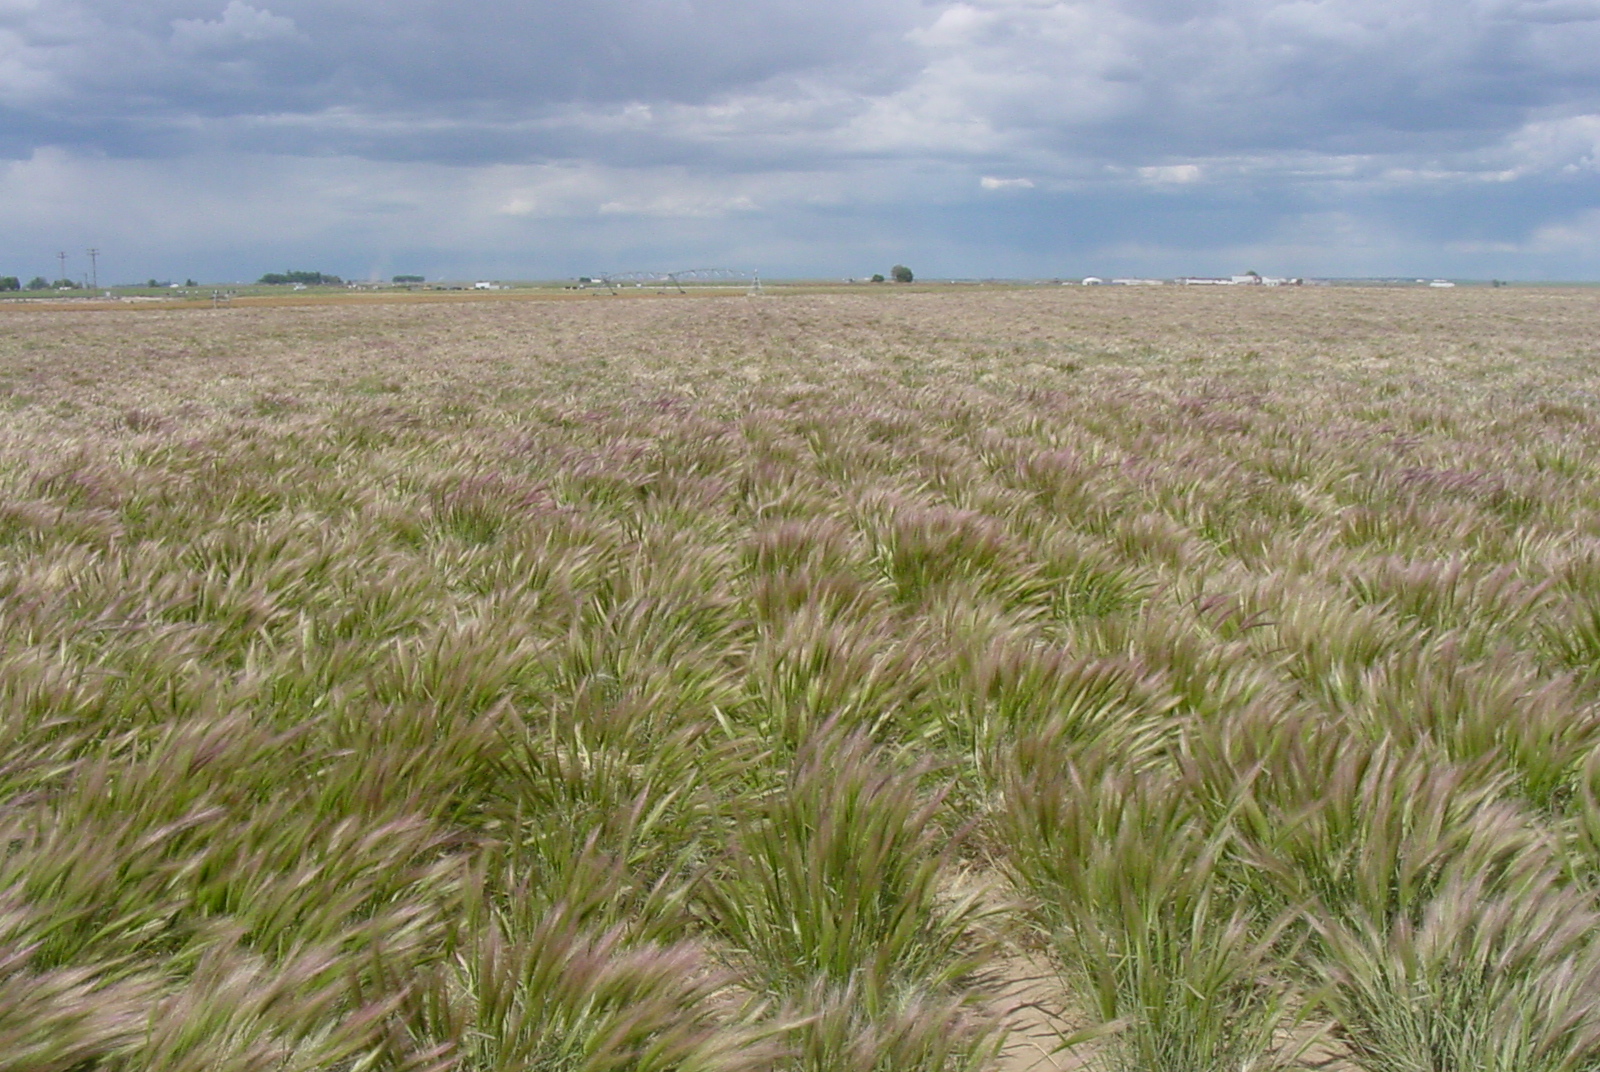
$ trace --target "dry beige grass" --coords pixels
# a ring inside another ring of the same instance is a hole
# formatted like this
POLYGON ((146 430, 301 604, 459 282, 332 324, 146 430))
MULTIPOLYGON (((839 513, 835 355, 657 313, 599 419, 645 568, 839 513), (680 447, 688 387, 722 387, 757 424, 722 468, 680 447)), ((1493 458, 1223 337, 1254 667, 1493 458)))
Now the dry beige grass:
POLYGON ((851 377, 912 387, 1071 390, 1118 385, 1176 392, 1208 383, 1290 391, 1309 385, 1357 396, 1364 387, 1447 404, 1542 398, 1558 405, 1585 391, 1599 302, 1589 291, 1312 289, 1207 291, 1053 288, 902 293, 877 291, 796 296, 605 298, 287 305, 275 307, 93 309, 0 308, 0 358, 13 424, 87 432, 120 408, 145 406, 187 426, 210 419, 232 420, 262 394, 294 395, 307 406, 341 405, 364 392, 402 394, 407 404, 508 406, 539 391, 549 401, 661 389, 713 401, 734 401, 755 385, 848 387, 851 377))
MULTIPOLYGON (((779 289, 764 297, 677 295, 611 298, 602 293, 538 292, 500 295, 401 295, 318 301, 282 299, 279 304, 190 309, 173 306, 0 306, 7 340, 28 350, 92 338, 113 352, 148 343, 193 341, 259 358, 261 352, 282 353, 286 342, 314 349, 330 337, 389 339, 402 330, 430 355, 484 333, 538 346, 583 330, 603 333, 608 357, 633 353, 641 330, 657 335, 653 349, 680 345, 691 367, 710 344, 728 346, 754 357, 763 354, 761 330, 804 336, 813 347, 864 346, 864 331, 886 348, 936 344, 965 356, 975 347, 1015 371, 1018 357, 1135 358, 1148 348, 1177 359, 1236 360, 1253 351, 1269 365, 1281 360, 1319 359, 1337 366, 1353 361, 1367 374, 1396 369, 1399 358, 1469 370, 1495 354, 1502 360, 1574 356, 1591 338, 1596 296, 1586 289, 1432 290, 1332 288, 1211 291, 1096 288, 952 289, 935 291, 852 290, 789 296, 779 289)), ((570 355, 579 360, 595 357, 580 347, 570 355)), ((947 358, 956 354, 923 353, 924 358, 947 358)))

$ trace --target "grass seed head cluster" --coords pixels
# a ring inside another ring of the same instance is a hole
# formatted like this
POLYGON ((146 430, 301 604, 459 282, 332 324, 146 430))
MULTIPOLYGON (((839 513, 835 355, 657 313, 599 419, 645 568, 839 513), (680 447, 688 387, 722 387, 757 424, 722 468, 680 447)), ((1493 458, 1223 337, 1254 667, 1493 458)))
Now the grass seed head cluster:
POLYGON ((1060 1038, 1105 1072, 1253 1072, 1297 1063, 1310 1045, 1369 1072, 1593 1072, 1600 1055, 1600 382, 1593 351, 1600 311, 1587 291, 989 291, 4 315, 0 340, 0 1063, 23 1072, 745 1072, 963 1072, 1025 1066, 1004 995, 1022 963, 1059 979, 1060 1038))

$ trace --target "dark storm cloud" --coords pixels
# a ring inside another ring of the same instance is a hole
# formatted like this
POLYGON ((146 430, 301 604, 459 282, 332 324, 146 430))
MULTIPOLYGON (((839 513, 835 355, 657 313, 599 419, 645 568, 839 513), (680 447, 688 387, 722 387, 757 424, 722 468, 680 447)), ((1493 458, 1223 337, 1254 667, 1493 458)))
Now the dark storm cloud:
POLYGON ((756 4, 726 0, 594 0, 582 3, 444 3, 419 0, 263 0, 205 4, 181 0, 133 5, 95 0, 48 4, 13 0, 0 4, 0 101, 37 114, 65 118, 86 113, 102 119, 269 114, 284 111, 313 115, 333 107, 371 114, 457 116, 465 122, 523 117, 572 102, 697 102, 778 76, 809 73, 870 90, 914 58, 903 37, 919 9, 911 3, 784 0, 756 4))
POLYGON ((1459 150, 1514 129, 1536 108, 1591 109, 1600 89, 1600 14, 1568 2, 1559 24, 1548 5, 1354 0, 1285 3, 1256 0, 1081 5, 1000 2, 953 4, 922 38, 935 58, 968 84, 970 97, 986 100, 996 130, 1034 137, 1053 148, 1129 160, 1154 153, 1201 155, 1290 148, 1348 153, 1459 150))
POLYGON ((612 160, 765 159, 869 154, 958 156, 989 152, 1124 162, 1276 150, 1363 153, 1457 152, 1493 141, 1538 112, 1588 112, 1600 101, 1600 4, 1592 0, 1295 0, 1129 0, 1083 3, 1000 0, 923 4, 908 0, 592 0, 582 3, 408 0, 172 0, 134 5, 108 0, 0 0, 0 105, 7 108, 3 147, 15 157, 23 144, 94 145, 107 152, 162 155, 212 147, 470 163, 588 157, 612 160))

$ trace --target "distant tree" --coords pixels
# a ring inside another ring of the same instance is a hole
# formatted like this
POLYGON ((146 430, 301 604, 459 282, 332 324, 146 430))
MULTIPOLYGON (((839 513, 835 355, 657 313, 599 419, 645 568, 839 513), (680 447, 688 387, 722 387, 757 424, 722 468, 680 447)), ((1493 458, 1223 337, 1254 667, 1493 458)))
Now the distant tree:
POLYGON ((154 278, 151 278, 147 280, 145 285, 149 288, 153 289, 161 287, 163 285, 154 278))
POLYGON ((72 290, 79 289, 80 284, 70 279, 63 278, 55 281, 51 286, 58 290, 72 290))
POLYGON ((392 282, 397 284, 410 283, 421 283, 425 281, 424 277, 420 275, 411 275, 396 275, 392 277, 392 282))
POLYGON ((903 265, 896 264, 891 270, 891 276, 896 283, 911 283, 914 279, 914 275, 911 269, 903 265))
POLYGON ((885 277, 880 273, 876 273, 871 276, 870 282, 875 283, 881 283, 885 282, 885 277))
POLYGON ((41 276, 36 276, 27 283, 26 289, 32 291, 39 291, 48 289, 50 285, 48 280, 41 276))
POLYGON ((0 277, 0 292, 12 292, 21 290, 22 286, 19 278, 12 276, 0 277))
POLYGON ((187 278, 184 285, 187 287, 194 287, 198 285, 195 280, 191 278, 187 278))

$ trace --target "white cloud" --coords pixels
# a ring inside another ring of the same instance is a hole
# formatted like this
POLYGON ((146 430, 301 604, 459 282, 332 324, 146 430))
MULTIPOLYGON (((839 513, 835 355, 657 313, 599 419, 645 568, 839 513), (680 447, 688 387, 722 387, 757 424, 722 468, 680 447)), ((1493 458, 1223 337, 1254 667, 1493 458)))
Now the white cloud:
POLYGON ((1566 174, 1591 173, 1600 168, 1600 114, 1585 114, 1550 120, 1537 120, 1523 126, 1508 138, 1503 148, 1504 162, 1503 170, 1513 177, 1536 174, 1566 174))
POLYGON ((993 191, 1012 189, 1032 189, 1035 185, 1031 179, 1025 178, 1001 178, 990 176, 985 176, 980 179, 980 185, 983 189, 993 191))
POLYGON ((1590 209, 1564 220, 1541 227, 1534 233, 1525 248, 1535 253, 1576 253, 1592 258, 1600 258, 1600 210, 1590 209))
POLYGON ((1203 178, 1202 168, 1194 164, 1146 166, 1137 169, 1140 177, 1148 182, 1159 185, 1185 185, 1198 182, 1203 178))
POLYGON ((631 197, 602 203, 598 210, 600 214, 657 217, 717 218, 732 212, 746 212, 756 210, 756 204, 748 197, 725 199, 693 191, 685 191, 674 194, 647 198, 631 197))
POLYGON ((46 65, 41 64, 15 31, 0 30, 0 103, 19 105, 47 94, 54 86, 56 79, 46 65))
POLYGON ((251 5, 240 0, 230 0, 218 20, 191 19, 175 19, 171 21, 173 45, 182 51, 199 52, 222 51, 262 42, 293 40, 300 37, 294 20, 251 5))

